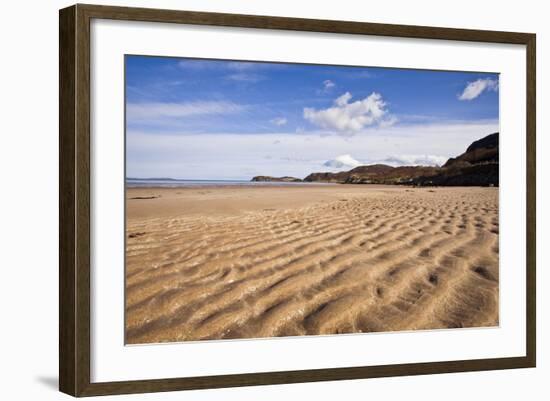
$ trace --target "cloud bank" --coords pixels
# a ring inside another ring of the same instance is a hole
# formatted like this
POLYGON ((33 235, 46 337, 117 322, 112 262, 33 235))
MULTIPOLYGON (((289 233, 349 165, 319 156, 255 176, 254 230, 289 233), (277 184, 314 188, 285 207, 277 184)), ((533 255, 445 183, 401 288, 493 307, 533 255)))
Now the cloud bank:
POLYGON ((316 133, 303 133, 297 136, 293 131, 277 133, 263 133, 242 135, 230 133, 173 133, 151 132, 132 129, 128 130, 126 139, 127 153, 127 175, 134 177, 166 177, 196 179, 251 179, 254 175, 292 176, 302 178, 313 172, 328 171, 336 164, 323 165, 329 161, 334 161, 347 165, 341 170, 350 170, 357 162, 363 165, 381 163, 394 165, 429 164, 442 164, 450 157, 455 157, 463 152, 472 142, 498 130, 498 121, 480 121, 465 123, 441 124, 428 124, 417 126, 378 128, 367 135, 344 136, 340 135, 321 136, 316 133))
POLYGON ((444 164, 449 158, 445 156, 429 155, 392 155, 381 161, 384 163, 395 167, 400 166, 440 166, 444 164))

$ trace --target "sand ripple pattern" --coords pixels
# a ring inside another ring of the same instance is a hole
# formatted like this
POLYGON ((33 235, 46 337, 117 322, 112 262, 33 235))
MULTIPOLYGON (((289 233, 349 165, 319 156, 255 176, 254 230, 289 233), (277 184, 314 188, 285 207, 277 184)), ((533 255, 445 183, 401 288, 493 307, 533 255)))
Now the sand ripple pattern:
POLYGON ((359 196, 288 210, 267 210, 228 217, 207 217, 187 216, 129 221, 127 227, 126 273, 126 340, 129 344, 194 340, 245 338, 491 326, 498 325, 499 274, 498 265, 498 190, 491 188, 470 188, 459 191, 422 189, 405 189, 390 196, 359 196))

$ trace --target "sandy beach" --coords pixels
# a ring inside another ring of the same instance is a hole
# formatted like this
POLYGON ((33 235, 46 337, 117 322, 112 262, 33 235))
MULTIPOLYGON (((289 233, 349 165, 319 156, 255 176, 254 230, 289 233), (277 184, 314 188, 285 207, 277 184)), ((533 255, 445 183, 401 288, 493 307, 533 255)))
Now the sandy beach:
POLYGON ((128 188, 126 194, 126 343, 133 344, 215 339, 246 338, 490 326, 498 325, 499 272, 498 267, 498 188, 464 187, 415 188, 400 186, 354 185, 304 185, 268 186, 173 188, 128 188))

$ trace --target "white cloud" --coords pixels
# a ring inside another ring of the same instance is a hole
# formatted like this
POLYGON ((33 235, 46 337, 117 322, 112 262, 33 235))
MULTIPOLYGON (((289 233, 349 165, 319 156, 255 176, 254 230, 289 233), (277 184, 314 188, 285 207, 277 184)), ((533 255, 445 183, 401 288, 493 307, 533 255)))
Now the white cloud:
POLYGON ((323 163, 323 166, 328 167, 334 169, 347 169, 356 167, 362 164, 362 163, 353 158, 350 154, 345 154, 336 157, 336 158, 327 161, 323 163))
POLYGON ((278 118, 271 119, 270 122, 271 123, 278 126, 283 126, 287 124, 287 119, 284 117, 276 117, 278 118))
POLYGON ((489 78, 485 78, 483 79, 479 79, 473 82, 469 82, 463 91, 458 97, 459 100, 472 100, 476 98, 480 95, 487 90, 498 91, 499 85, 499 81, 489 78))
POLYGON ((152 120, 166 118, 173 118, 195 116, 200 115, 223 114, 235 114, 243 111, 246 107, 232 102, 222 101, 191 101, 193 102, 170 103, 153 102, 151 103, 131 103, 127 105, 126 114, 128 119, 132 121, 152 120))
POLYGON ((369 126, 377 126, 375 125, 387 126, 392 125, 396 120, 388 116, 388 112, 386 108, 386 104, 379 93, 374 92, 366 98, 350 103, 349 102, 352 97, 351 93, 346 92, 334 101, 334 106, 326 109, 317 110, 313 108, 304 108, 303 113, 304 118, 315 125, 325 129, 335 130, 340 133, 354 134, 369 126))
POLYGON ((386 158, 381 162, 394 166, 440 166, 445 163, 449 158, 444 156, 428 155, 394 155, 386 158))
POLYGON ((335 100, 334 102, 337 106, 341 107, 345 107, 348 103, 349 101, 352 97, 351 93, 347 92, 346 92, 335 100))
POLYGON ((257 74, 252 73, 238 72, 239 73, 231 74, 226 76, 227 79, 240 82, 244 82, 255 83, 260 81, 264 79, 264 76, 257 74))
POLYGON ((326 79, 328 80, 323 81, 323 86, 325 91, 327 91, 336 86, 336 85, 333 81, 326 79))

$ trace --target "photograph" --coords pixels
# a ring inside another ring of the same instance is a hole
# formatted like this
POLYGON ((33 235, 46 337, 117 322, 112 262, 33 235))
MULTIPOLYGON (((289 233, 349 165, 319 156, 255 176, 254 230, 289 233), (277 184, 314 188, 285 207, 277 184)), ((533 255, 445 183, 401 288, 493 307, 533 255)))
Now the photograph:
POLYGON ((125 345, 208 340, 227 340, 324 335, 359 335, 386 332, 499 327, 499 74, 495 72, 407 69, 390 67, 308 64, 269 61, 206 59, 126 54, 124 59, 125 121, 125 252, 125 345))

